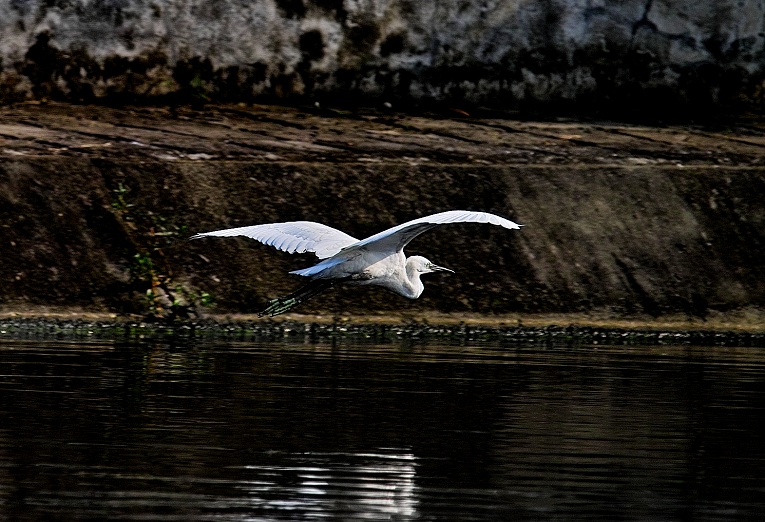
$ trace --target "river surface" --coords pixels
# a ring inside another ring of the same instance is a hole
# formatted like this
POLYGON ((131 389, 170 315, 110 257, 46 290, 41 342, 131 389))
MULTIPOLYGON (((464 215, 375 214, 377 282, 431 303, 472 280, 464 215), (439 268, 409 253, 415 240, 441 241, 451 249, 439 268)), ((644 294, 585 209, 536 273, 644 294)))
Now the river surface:
POLYGON ((755 520, 765 512, 765 355, 762 348, 558 346, 482 344, 449 345, 415 341, 370 345, 348 340, 323 343, 159 342, 0 341, 0 520, 199 520, 232 521, 287 520, 755 520))

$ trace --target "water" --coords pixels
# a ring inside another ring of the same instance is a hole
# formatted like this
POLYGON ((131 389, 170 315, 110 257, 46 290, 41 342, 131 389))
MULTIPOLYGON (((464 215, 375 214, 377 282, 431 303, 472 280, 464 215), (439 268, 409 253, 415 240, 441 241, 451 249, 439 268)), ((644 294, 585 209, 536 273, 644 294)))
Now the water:
POLYGON ((754 348, 635 347, 498 345, 446 346, 415 342, 373 345, 340 341, 336 344, 171 343, 156 341, 129 344, 114 342, 81 343, 1 341, 0 346, 0 520, 410 520, 522 520, 526 519, 677 520, 757 520, 765 509, 765 350, 754 348))

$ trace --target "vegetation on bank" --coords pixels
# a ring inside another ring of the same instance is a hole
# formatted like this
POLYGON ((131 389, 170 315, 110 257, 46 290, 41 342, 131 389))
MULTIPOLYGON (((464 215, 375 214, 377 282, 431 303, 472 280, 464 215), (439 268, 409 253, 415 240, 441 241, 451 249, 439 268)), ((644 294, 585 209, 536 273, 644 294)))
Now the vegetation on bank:
POLYGON ((338 342, 385 343, 407 341, 442 343, 484 342, 505 344, 509 346, 529 344, 550 346, 583 345, 601 346, 646 345, 728 346, 743 347, 765 347, 765 332, 743 332, 704 330, 636 329, 606 328, 582 326, 510 326, 432 325, 420 322, 393 324, 354 324, 338 321, 326 323, 287 321, 260 321, 220 322, 212 320, 190 321, 174 325, 152 322, 22 319, 0 319, 0 340, 28 340, 33 341, 103 339, 115 340, 128 339, 160 340, 164 338, 183 339, 190 341, 223 341, 299 343, 312 342, 338 342))
POLYGON ((130 202, 130 190, 124 181, 119 181, 113 191, 112 208, 127 235, 133 240, 136 251, 129 266, 130 283, 140 298, 135 300, 136 312, 142 315, 145 321, 169 323, 200 317, 199 308, 212 304, 212 297, 209 293, 192 289, 174 279, 172 266, 164 252, 174 242, 188 238, 189 234, 187 225, 178 225, 161 214, 147 210, 130 202))

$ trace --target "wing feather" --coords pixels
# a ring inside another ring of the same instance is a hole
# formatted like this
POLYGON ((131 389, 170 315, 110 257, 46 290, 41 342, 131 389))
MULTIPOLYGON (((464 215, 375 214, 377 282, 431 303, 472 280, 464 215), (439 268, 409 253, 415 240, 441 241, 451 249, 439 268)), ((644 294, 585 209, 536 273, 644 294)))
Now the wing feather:
POLYGON ((343 232, 323 224, 309 221, 290 222, 256 225, 226 229, 197 234, 189 239, 195 239, 206 237, 224 237, 245 236, 289 253, 296 253, 313 252, 321 260, 332 256, 344 248, 358 242, 357 239, 343 232))
POLYGON ((312 252, 323 261, 311 267, 291 272, 302 276, 316 276, 328 269, 345 262, 360 254, 359 250, 372 250, 382 253, 388 252, 393 253, 400 251, 417 236, 440 225, 455 223, 487 223, 509 229, 520 229, 521 225, 490 213, 454 210, 435 214, 416 219, 393 227, 360 241, 353 237, 329 226, 314 222, 302 221, 258 225, 233 228, 197 234, 191 238, 245 236, 289 253, 297 253, 312 252))
POLYGON ((284 241, 283 241, 279 248, 286 251, 291 251, 299 254, 298 246, 301 242, 300 238, 290 238, 284 241))
POLYGON ((520 229, 521 225, 496 215, 483 212, 474 212, 457 210, 438 213, 413 220, 396 226, 369 237, 344 248, 343 252, 365 248, 371 250, 398 252, 416 237, 426 231, 443 224, 460 223, 488 223, 508 229, 520 229))

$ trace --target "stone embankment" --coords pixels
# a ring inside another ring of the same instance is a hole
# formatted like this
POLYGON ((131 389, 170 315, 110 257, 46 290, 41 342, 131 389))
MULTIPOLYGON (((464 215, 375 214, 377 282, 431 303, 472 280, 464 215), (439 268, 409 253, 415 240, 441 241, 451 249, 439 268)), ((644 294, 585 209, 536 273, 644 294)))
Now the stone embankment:
POLYGON ((0 108, 0 312, 55 310, 182 317, 200 308, 217 313, 256 313, 268 298, 291 291, 300 281, 286 272, 313 263, 310 256, 291 256, 246 239, 185 240, 195 232, 267 222, 315 219, 361 238, 405 220, 447 209, 483 210, 500 214, 525 225, 520 232, 479 225, 447 226, 420 237, 407 249, 456 270, 456 275, 431 275, 422 298, 412 302, 377 289, 336 289, 302 307, 301 312, 326 316, 380 314, 396 317, 502 318, 589 316, 615 319, 680 317, 698 321, 737 317, 742 324, 762 322, 765 292, 765 126, 760 120, 741 121, 734 127, 664 126, 566 121, 525 121, 451 112, 423 115, 269 106, 219 105, 200 108, 117 108, 28 103, 0 108))

